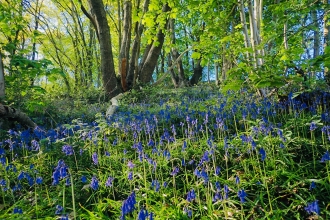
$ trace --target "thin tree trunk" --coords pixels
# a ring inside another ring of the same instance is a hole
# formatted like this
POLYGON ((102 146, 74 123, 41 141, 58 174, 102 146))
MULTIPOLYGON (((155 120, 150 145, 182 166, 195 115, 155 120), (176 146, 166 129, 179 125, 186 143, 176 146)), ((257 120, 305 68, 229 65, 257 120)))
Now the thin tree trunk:
MULTIPOLYGON (((128 89, 132 88, 135 83, 139 69, 138 65, 138 61, 140 50, 141 37, 144 27, 142 23, 142 17, 140 21, 135 23, 135 36, 132 47, 131 54, 131 58, 129 64, 129 66, 126 78, 128 89)), ((150 1, 151 0, 145 0, 143 8, 143 15, 147 12, 150 1)), ((143 61, 146 59, 147 53, 143 59, 143 61)), ((149 52, 150 46, 148 50, 145 50, 149 52)))
POLYGON ((313 53, 313 58, 317 58, 315 57, 319 56, 320 50, 320 32, 318 22, 317 15, 317 11, 315 10, 314 9, 311 13, 313 22, 317 25, 317 26, 314 31, 313 36, 314 34, 314 38, 313 53))
MULTIPOLYGON (((244 6, 244 2, 243 0, 239 0, 240 10, 240 16, 241 22, 243 29, 244 42, 245 48, 250 48, 251 46, 250 40, 248 34, 248 30, 246 20, 244 6)), ((250 54, 249 56, 249 52, 246 52, 246 59, 249 60, 250 54)))
MULTIPOLYGON (((124 14, 123 31, 121 45, 119 59, 121 64, 123 59, 129 60, 129 55, 131 36, 132 16, 132 4, 130 0, 124 2, 124 14)), ((122 73, 121 66, 123 65, 119 65, 119 73, 122 73)), ((125 77, 126 75, 127 71, 126 73, 125 71, 125 77)))
MULTIPOLYGON (((146 83, 150 82, 152 78, 152 74, 154 70, 157 63, 157 61, 163 45, 165 37, 165 31, 163 30, 166 26, 167 20, 164 27, 159 27, 159 30, 157 34, 157 42, 154 42, 151 47, 146 59, 142 66, 141 70, 139 72, 139 77, 141 81, 141 82, 146 83)), ((166 4, 165 4, 162 9, 162 13, 167 13, 170 9, 170 7, 166 4)))
MULTIPOLYGON (((329 20, 329 11, 330 11, 328 7, 330 3, 330 0, 323 0, 323 4, 326 6, 325 9, 323 21, 323 36, 324 40, 323 45, 323 51, 325 51, 326 47, 329 46, 330 39, 330 35, 329 33, 330 29, 329 20)), ((326 82, 329 87, 330 85, 330 76, 329 69, 330 68, 326 67, 324 69, 324 77, 326 82)))
POLYGON ((197 85, 197 83, 201 80, 203 71, 203 68, 200 63, 201 63, 201 59, 197 60, 195 60, 194 64, 193 75, 191 79, 190 80, 190 84, 193 85, 197 85))
POLYGON ((6 97, 5 96, 5 86, 4 73, 4 69, 2 59, 2 55, 0 50, 0 98, 6 97))
MULTIPOLYGON (((180 60, 176 63, 178 74, 178 76, 176 77, 179 81, 176 83, 181 87, 188 86, 188 82, 184 75, 184 71, 182 61, 182 59, 178 59, 180 60)), ((170 30, 169 30, 171 34, 171 41, 172 45, 176 45, 175 28, 175 21, 173 18, 169 20, 169 24, 168 26, 170 30)), ((173 60, 177 60, 180 55, 180 54, 175 47, 172 47, 171 51, 173 59, 173 60)))
MULTIPOLYGON (((175 73, 173 68, 168 70, 170 73, 172 82, 175 88, 177 88, 179 85, 179 80, 176 74, 175 73)), ((166 63, 168 63, 168 67, 171 67, 172 65, 172 58, 170 54, 168 54, 168 60, 167 58, 168 62, 166 63)))
POLYGON ((214 65, 215 77, 215 81, 216 85, 219 85, 219 68, 218 70, 219 66, 217 61, 214 61, 214 65))
POLYGON ((104 7, 102 0, 89 0, 89 2, 92 14, 94 17, 98 27, 97 32, 99 33, 99 37, 101 61, 101 67, 103 86, 106 92, 111 98, 117 95, 122 91, 121 87, 117 81, 115 73, 114 63, 112 51, 112 47, 110 31, 104 7))

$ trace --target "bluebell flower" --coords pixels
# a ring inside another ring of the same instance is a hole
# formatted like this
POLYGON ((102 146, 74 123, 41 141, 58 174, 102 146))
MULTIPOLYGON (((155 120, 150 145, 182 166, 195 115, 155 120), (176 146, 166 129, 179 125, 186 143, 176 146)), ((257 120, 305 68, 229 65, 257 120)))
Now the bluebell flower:
POLYGON ((92 159, 93 163, 96 165, 98 165, 98 156, 96 152, 94 154, 93 152, 92 159))
POLYGON ((5 155, 5 150, 2 148, 0 148, 0 156, 3 155, 5 155))
POLYGON ((308 189, 312 190, 316 188, 316 184, 313 180, 310 185, 310 188, 308 189))
POLYGON ((168 182, 166 181, 163 182, 163 187, 166 188, 168 186, 168 182))
POLYGON ((186 165, 185 160, 183 157, 181 160, 181 165, 184 166, 186 165))
POLYGON ((69 220, 69 219, 68 215, 64 215, 60 216, 59 220, 69 220))
POLYGON ((93 190, 97 190, 99 186, 99 184, 97 178, 94 176, 93 176, 91 181, 90 186, 93 190))
POLYGON ((13 214, 23 214, 23 210, 21 208, 17 207, 16 206, 13 210, 13 214))
POLYGON ((67 172, 68 167, 67 166, 61 158, 58 162, 57 167, 56 165, 53 175, 54 180, 55 178, 54 179, 55 175, 58 179, 62 178, 60 179, 67 177, 68 173, 67 172))
POLYGON ((321 161, 321 162, 325 162, 330 160, 330 158, 329 151, 325 151, 327 152, 322 156, 321 161))
POLYGON ((264 149, 262 148, 259 149, 259 153, 261 156, 261 160, 264 161, 266 157, 266 153, 264 149))
POLYGON ((138 216, 138 220, 146 220, 147 218, 148 214, 147 210, 146 210, 143 208, 139 211, 138 216))
POLYGON ((214 196, 212 200, 212 202, 216 202, 220 200, 221 201, 222 201, 222 197, 221 193, 217 191, 214 196))
POLYGON ((129 172, 128 176, 128 180, 133 180, 133 172, 129 172))
POLYGON ((56 205, 55 215, 59 215, 62 214, 63 208, 61 205, 56 205))
POLYGON ((72 185, 71 184, 69 176, 66 180, 66 181, 65 185, 68 186, 72 185))
POLYGON ((313 201, 315 202, 309 203, 307 204, 307 208, 306 206, 305 209, 309 214, 316 213, 318 216, 320 213, 320 209, 318 204, 318 200, 313 201))
POLYGON ((153 180, 151 186, 151 188, 154 188, 156 192, 158 192, 160 188, 160 184, 158 180, 153 180))
POLYGON ((199 178, 201 177, 201 174, 199 170, 197 169, 199 168, 195 168, 194 172, 192 173, 195 175, 199 178))
POLYGON ((316 130, 317 126, 315 122, 311 122, 310 127, 310 131, 312 131, 316 130))
POLYGON ((203 168, 200 174, 201 176, 204 180, 204 184, 206 184, 209 180, 208 174, 207 173, 204 168, 203 168))
POLYGON ((25 179, 25 175, 24 171, 21 171, 17 178, 19 181, 23 179, 24 177, 25 179))
POLYGON ((82 183, 86 183, 87 181, 87 180, 86 176, 82 176, 81 179, 82 183))
POLYGON ((219 181, 216 181, 215 185, 218 193, 219 192, 221 191, 221 186, 219 181))
POLYGON ((207 151, 205 151, 200 161, 199 165, 201 165, 205 162, 209 162, 209 152, 207 151))
POLYGON ((171 173, 172 176, 174 176, 179 172, 179 168, 178 167, 174 167, 172 172, 171 173))
POLYGON ((224 195, 225 199, 228 199, 229 189, 227 185, 224 185, 224 195))
POLYGON ((149 215, 149 220, 154 220, 153 213, 154 212, 150 212, 149 215))
POLYGON ((106 154, 104 155, 109 157, 110 155, 111 154, 107 151, 104 153, 106 154))
POLYGON ((6 167, 6 171, 10 171, 11 169, 15 174, 17 171, 17 169, 15 165, 11 164, 10 164, 6 167))
POLYGON ((196 195, 194 189, 191 189, 187 194, 187 201, 190 202, 196 198, 196 195))
POLYGON ((217 176, 220 174, 221 170, 221 169, 218 165, 215 170, 215 175, 217 176))
POLYGON ((13 185, 12 189, 13 193, 15 191, 18 191, 22 189, 21 184, 18 184, 14 186, 13 185))
POLYGON ((185 212, 190 219, 192 216, 192 210, 188 209, 188 207, 184 207, 184 214, 185 212))
POLYGON ((73 155, 74 151, 73 152, 73 147, 69 145, 64 145, 62 148, 62 152, 66 154, 67 156, 72 155, 73 155))
POLYGON ((108 178, 105 184, 107 188, 108 187, 110 187, 114 184, 113 183, 114 178, 112 177, 108 177, 108 178))
POLYGON ((6 186, 6 180, 2 179, 0 179, 0 186, 6 186))
POLYGON ((187 149, 187 145, 186 141, 183 142, 182 151, 185 151, 186 147, 187 149))
POLYGON ((128 164, 127 165, 129 169, 133 169, 135 167, 135 163, 134 165, 132 161, 128 161, 128 164))
POLYGON ((235 181, 236 184, 240 184, 240 180, 239 176, 236 176, 235 181))
POLYGON ((42 177, 38 177, 36 178, 36 182, 38 185, 42 184, 43 180, 43 178, 42 177))
POLYGON ((134 212, 136 201, 135 192, 132 192, 128 197, 125 201, 124 199, 121 209, 121 215, 120 219, 123 220, 125 219, 125 215, 126 215, 132 212, 133 210, 134 212))
POLYGON ((241 203, 244 203, 245 202, 245 198, 247 195, 245 191, 244 190, 244 189, 238 191, 238 196, 240 199, 241 203))
POLYGON ((38 142, 39 141, 33 140, 31 142, 32 150, 37 151, 41 150, 40 149, 40 146, 38 142))

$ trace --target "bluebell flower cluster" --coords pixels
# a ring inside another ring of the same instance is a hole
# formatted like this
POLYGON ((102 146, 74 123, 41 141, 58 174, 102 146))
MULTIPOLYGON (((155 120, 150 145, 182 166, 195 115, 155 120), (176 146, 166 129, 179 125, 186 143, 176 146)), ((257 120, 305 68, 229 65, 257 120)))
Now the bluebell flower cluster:
POLYGON ((65 160, 60 159, 58 162, 57 166, 55 168, 52 176, 53 180, 52 185, 56 185, 60 183, 59 182, 60 180, 68 177, 68 168, 64 161, 65 160))
POLYGON ((187 194, 187 201, 189 202, 193 201, 196 197, 196 195, 194 189, 191 189, 187 194))
POLYGON ((121 209, 121 215, 120 219, 122 220, 125 220, 125 216, 133 211, 134 211, 136 202, 136 199, 135 192, 132 192, 128 197, 125 201, 124 199, 121 209))
POLYGON ((245 199, 247 195, 245 191, 243 190, 245 189, 242 189, 238 191, 238 196, 242 204, 243 203, 245 202, 245 199))
POLYGON ((329 151, 325 151, 327 152, 322 156, 321 161, 322 162, 326 162, 330 160, 330 156, 329 151))
POLYGON ((23 214, 23 210, 21 208, 17 207, 16 206, 13 210, 13 214, 23 214))
POLYGON ((318 215, 320 214, 320 209, 318 204, 318 200, 313 201, 315 202, 308 203, 306 207, 305 208, 306 211, 310 214, 314 213, 318 215))
POLYGON ((99 184, 98 179, 94 176, 93 176, 91 181, 90 186, 93 190, 97 190, 99 186, 99 184))
POLYGON ((68 145, 64 145, 62 148, 62 152, 66 154, 67 156, 75 154, 74 153, 74 151, 72 146, 68 145))

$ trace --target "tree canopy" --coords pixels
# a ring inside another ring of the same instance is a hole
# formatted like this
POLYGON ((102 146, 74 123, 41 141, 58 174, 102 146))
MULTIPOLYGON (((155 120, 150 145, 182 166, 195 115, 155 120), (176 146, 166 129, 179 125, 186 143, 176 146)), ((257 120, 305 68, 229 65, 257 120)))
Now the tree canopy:
POLYGON ((177 0, 173 1, 157 0, 119 0, 115 1, 103 0, 88 1, 80 0, 10 0, 1 0, 0 11, 0 50, 3 69, 0 79, 1 92, 5 81, 7 100, 21 100, 32 95, 36 97, 46 92, 56 92, 63 95, 69 95, 88 88, 102 88, 110 98, 139 84, 150 85, 162 83, 165 87, 194 85, 201 81, 215 80, 223 90, 235 90, 246 87, 266 95, 270 88, 280 88, 286 85, 302 82, 310 86, 317 81, 322 81, 325 86, 330 84, 328 71, 329 65, 329 22, 328 18, 329 2, 325 0, 319 1, 275 0, 271 1, 251 0, 232 0, 228 1, 218 0, 205 1, 177 0))

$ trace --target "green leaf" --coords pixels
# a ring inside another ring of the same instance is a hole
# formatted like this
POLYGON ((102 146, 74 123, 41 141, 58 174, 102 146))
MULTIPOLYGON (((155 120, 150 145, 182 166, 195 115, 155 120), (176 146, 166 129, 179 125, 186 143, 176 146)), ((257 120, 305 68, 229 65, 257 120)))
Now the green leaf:
POLYGON ((200 59, 201 55, 201 53, 197 52, 193 52, 191 56, 192 59, 196 59, 196 60, 200 59))

